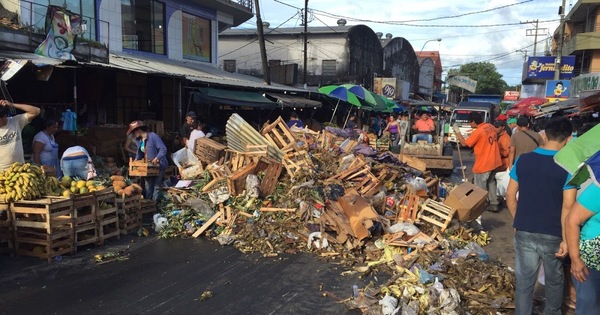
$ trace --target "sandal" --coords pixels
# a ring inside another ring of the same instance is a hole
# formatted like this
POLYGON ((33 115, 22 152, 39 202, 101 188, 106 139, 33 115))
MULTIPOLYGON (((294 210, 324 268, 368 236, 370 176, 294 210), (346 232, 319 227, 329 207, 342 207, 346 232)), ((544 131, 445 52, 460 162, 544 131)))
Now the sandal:
POLYGON ((569 309, 573 309, 573 311, 576 307, 576 301, 571 300, 573 299, 567 298, 564 301, 565 307, 566 305, 569 309))

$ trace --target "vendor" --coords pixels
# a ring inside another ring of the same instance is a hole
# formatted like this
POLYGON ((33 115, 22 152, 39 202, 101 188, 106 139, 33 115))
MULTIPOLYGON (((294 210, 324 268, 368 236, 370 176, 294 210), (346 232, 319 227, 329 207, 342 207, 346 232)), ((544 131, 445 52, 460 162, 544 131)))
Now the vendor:
POLYGON ((167 152, 167 148, 159 136, 155 132, 150 132, 148 128, 143 122, 138 120, 130 123, 127 135, 132 135, 138 142, 138 147, 135 160, 139 160, 144 159, 155 165, 159 165, 159 176, 149 176, 145 177, 144 196, 146 200, 157 200, 164 175, 165 170, 168 164, 166 156, 167 152))
POLYGON ((58 131, 58 122, 51 119, 49 119, 44 122, 44 129, 37 133, 33 138, 32 153, 33 162, 37 164, 56 168, 59 178, 60 176, 60 168, 58 154, 58 149, 59 147, 55 140, 54 134, 58 131))
POLYGON ((6 100, 0 100, 0 171, 3 171, 8 168, 15 162, 20 162, 24 163, 24 153, 22 141, 22 129, 35 118, 40 113, 40 109, 30 105, 13 103, 6 100), (16 115, 11 117, 8 116, 10 108, 15 108, 24 111, 25 113, 16 115))
POLYGON ((428 113, 421 113, 420 119, 416 120, 412 128, 419 133, 412 135, 412 142, 415 143, 420 140, 425 140, 429 143, 432 143, 433 140, 432 133, 435 129, 434 121, 429 117, 428 113))
POLYGON ((185 122, 180 129, 180 135, 182 139, 183 143, 183 146, 187 146, 187 142, 190 137, 191 132, 194 130, 194 125, 197 119, 196 113, 192 111, 189 111, 186 115, 186 120, 185 122))
POLYGON ((296 112, 292 112, 290 115, 290 119, 287 123, 287 126, 290 128, 294 126, 298 128, 304 128, 304 125, 302 121, 298 118, 298 114, 296 112))
POLYGON ((80 146, 75 146, 67 148, 63 154, 60 163, 63 175, 68 176, 74 178, 76 177, 83 180, 88 180, 94 178, 96 175, 96 171, 91 158, 88 152, 84 147, 80 146))

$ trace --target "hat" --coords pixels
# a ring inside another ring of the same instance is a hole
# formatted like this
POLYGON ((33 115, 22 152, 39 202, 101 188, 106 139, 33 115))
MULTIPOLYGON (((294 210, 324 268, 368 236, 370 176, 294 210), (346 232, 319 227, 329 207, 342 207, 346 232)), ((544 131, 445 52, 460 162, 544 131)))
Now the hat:
POLYGON ((508 117, 504 114, 501 114, 497 116, 496 121, 507 121, 508 117))
POLYGON ((195 112, 191 111, 189 111, 186 115, 186 117, 190 117, 195 118, 197 117, 195 112))
POLYGON ((503 120, 497 120, 492 124, 496 127, 501 127, 505 126, 505 121, 503 120))
POLYGON ((145 127, 145 125, 142 121, 138 120, 137 120, 135 121, 134 121, 129 124, 129 128, 127 132, 127 135, 129 135, 135 130, 142 127, 145 127))
POLYGON ((515 123, 516 125, 517 120, 516 118, 510 118, 512 119, 508 119, 507 124, 510 124, 515 123))

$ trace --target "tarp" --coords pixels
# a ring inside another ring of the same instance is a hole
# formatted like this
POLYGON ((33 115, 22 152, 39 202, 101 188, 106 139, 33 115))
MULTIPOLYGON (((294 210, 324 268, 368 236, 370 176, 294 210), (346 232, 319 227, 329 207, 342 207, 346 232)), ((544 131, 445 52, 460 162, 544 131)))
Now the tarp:
POLYGON ((276 93, 266 93, 266 97, 271 100, 275 102, 279 106, 283 107, 302 108, 319 108, 322 106, 321 102, 308 99, 303 97, 299 95, 292 95, 276 93))
POLYGON ((262 108, 274 108, 277 104, 265 97, 260 92, 250 91, 241 91, 211 88, 198 88, 198 91, 194 93, 195 101, 216 104, 236 106, 240 106, 262 108))
MULTIPOLYGON (((598 170, 598 161, 600 157, 598 153, 600 149, 600 125, 598 125, 591 129, 581 136, 570 142, 554 156, 555 162, 574 176, 569 182, 569 184, 576 185, 580 185, 588 179, 594 172, 593 167, 596 167, 596 173, 598 170)), ((594 178, 594 179, 598 185, 598 181, 594 178)))

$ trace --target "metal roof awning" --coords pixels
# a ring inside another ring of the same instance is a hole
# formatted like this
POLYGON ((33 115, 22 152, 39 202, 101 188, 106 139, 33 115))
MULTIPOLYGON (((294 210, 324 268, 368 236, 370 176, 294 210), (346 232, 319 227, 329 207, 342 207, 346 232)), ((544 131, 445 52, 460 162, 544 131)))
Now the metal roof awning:
POLYGON ((58 59, 47 57, 32 53, 21 52, 11 51, 0 51, 0 60, 12 59, 15 60, 28 60, 35 65, 39 67, 49 65, 56 66, 54 65, 59 65, 65 62, 67 60, 58 59))
POLYGON ((307 92, 304 90, 278 84, 266 85, 262 79, 237 73, 231 73, 218 68, 211 64, 188 61, 184 61, 169 59, 164 56, 158 56, 154 58, 143 55, 131 54, 124 52, 111 52, 109 56, 109 63, 107 64, 96 62, 90 62, 91 65, 141 73, 150 74, 165 75, 178 78, 184 78, 193 82, 205 83, 226 86, 260 89, 261 90, 269 91, 307 92))
POLYGON ((275 102, 279 106, 283 107, 300 108, 321 108, 322 105, 321 102, 308 99, 298 95, 291 95, 276 93, 266 93, 266 97, 271 100, 275 102))
POLYGON ((252 91, 242 91, 213 88, 199 88, 194 94, 195 101, 215 104, 250 107, 261 108, 272 108, 277 107, 275 103, 269 99, 263 96, 260 92, 252 91))

